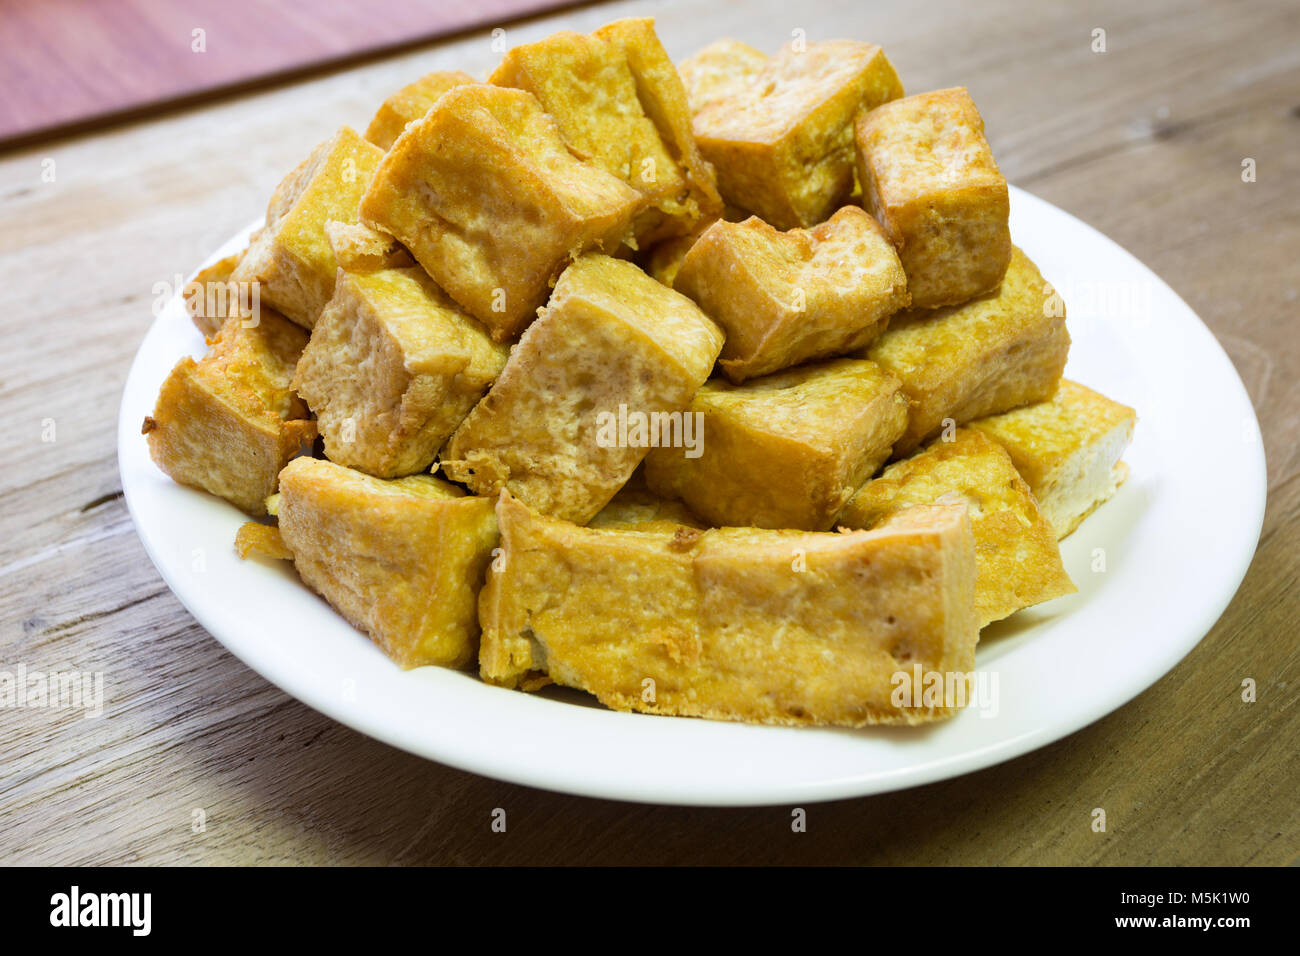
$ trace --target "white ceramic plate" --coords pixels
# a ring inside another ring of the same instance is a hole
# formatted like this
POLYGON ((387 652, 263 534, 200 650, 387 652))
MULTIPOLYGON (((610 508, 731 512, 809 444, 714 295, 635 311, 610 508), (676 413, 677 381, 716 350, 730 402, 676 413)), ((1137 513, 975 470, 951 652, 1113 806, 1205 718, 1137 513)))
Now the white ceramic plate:
MULTIPOLYGON (((1118 494, 1063 543, 1064 561, 1080 593, 1028 610, 985 630, 978 650, 978 668, 997 677, 996 709, 986 701, 949 722, 927 728, 850 730, 774 728, 609 712, 574 691, 535 696, 486 686, 471 675, 428 667, 404 673, 298 580, 287 563, 238 560, 231 545, 243 515, 225 501, 174 484, 152 464, 139 428, 171 366, 184 354, 200 355, 204 343, 174 297, 150 329, 133 364, 124 393, 119 424, 119 458, 126 499, 144 545, 166 582, 199 622, 251 668, 303 702, 366 734, 427 758, 500 779, 576 794, 659 803, 706 805, 794 804, 888 791, 964 774, 1020 755, 1072 733, 1126 703, 1169 671, 1206 633, 1225 609, 1248 567, 1261 530, 1266 490, 1264 455, 1251 403, 1230 361, 1202 322, 1164 283, 1118 245, 1061 210, 1013 187, 1011 233, 1067 302, 1072 345, 1067 375, 1139 410, 1140 421, 1128 456, 1132 475, 1118 494)), ((213 254, 213 259, 243 248, 247 231, 213 254)))

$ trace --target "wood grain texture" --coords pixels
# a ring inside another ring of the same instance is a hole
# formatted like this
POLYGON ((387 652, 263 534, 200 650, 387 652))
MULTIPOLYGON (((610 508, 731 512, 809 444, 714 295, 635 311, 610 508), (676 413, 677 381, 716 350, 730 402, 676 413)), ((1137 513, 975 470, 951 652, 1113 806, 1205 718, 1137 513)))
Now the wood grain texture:
POLYGON ((298 75, 329 65, 408 47, 476 27, 520 18, 566 5, 565 0, 385 0, 381 7, 325 0, 298 0, 292 4, 267 0, 48 0, 39 3, 0 0, 0 144, 28 140, 55 130, 89 127, 104 119, 200 98, 219 90, 298 75))
MULTIPOLYGON (((1300 340, 1293 330, 1300 277, 1300 14, 1294 2, 1042 2, 859 2, 750 0, 714 5, 687 0, 586 7, 508 31, 512 44, 564 27, 585 31, 622 14, 653 11, 670 52, 679 57, 723 34, 772 50, 800 27, 813 39, 849 35, 882 43, 911 90, 966 84, 983 108, 994 150, 1009 178, 1111 235, 1164 277, 1208 323, 1238 366, 1259 412, 1268 457, 1270 498, 1259 552, 1235 600, 1207 638, 1170 674, 1127 706, 1059 743, 980 773, 896 794, 811 806, 807 833, 791 833, 789 806, 739 810, 663 808, 566 797, 484 779, 414 758, 334 723, 278 691, 223 650, 178 604, 148 561, 124 511, 114 452, 116 407, 131 358, 151 319, 152 283, 189 270, 217 244, 260 212, 279 177, 342 122, 361 128, 386 92, 424 70, 457 67, 481 74, 496 60, 486 32, 320 79, 0 157, 0 283, 7 307, 0 319, 0 610, 0 669, 69 667, 105 672, 106 716, 96 720, 54 710, 0 709, 2 861, 36 863, 619 863, 1288 864, 1298 851, 1297 576, 1300 565, 1300 340), (1090 812, 1107 809, 1109 832, 1092 833, 1090 812), (1258 681, 1258 702, 1240 701, 1242 678, 1258 681), (1257 160, 1258 182, 1241 182, 1242 158, 1257 160), (1107 30, 1107 53, 1090 51, 1092 29, 1107 30), (507 833, 490 830, 495 807, 508 811, 507 833), (191 832, 192 809, 206 810, 206 832, 191 832), (55 182, 42 182, 43 161, 55 161, 55 182), (57 440, 41 441, 53 419, 57 440)), ((1205 435, 1207 467, 1240 439, 1205 435)))

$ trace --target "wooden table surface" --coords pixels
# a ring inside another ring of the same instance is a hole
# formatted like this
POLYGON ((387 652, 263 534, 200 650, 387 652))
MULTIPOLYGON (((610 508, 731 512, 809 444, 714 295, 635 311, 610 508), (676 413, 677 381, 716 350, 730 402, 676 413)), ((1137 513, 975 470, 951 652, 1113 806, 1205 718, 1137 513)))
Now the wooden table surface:
MULTIPOLYGON (((94 720, 66 710, 0 709, 0 863, 168 863, 618 863, 1289 864, 1297 859, 1297 623, 1300 553, 1300 336, 1295 332, 1300 251, 1300 7, 1293 2, 910 2, 681 2, 596 4, 506 29, 512 44, 564 27, 586 31, 620 15, 653 12, 670 53, 680 57, 724 34, 773 50, 800 28, 812 39, 849 36, 882 43, 911 91, 966 84, 985 114, 994 151, 1009 179, 1113 236, 1167 280, 1207 322, 1236 364, 1258 409, 1269 462, 1269 506, 1257 557, 1233 603, 1208 636, 1165 678, 1125 707, 1063 741, 994 768, 918 789, 808 807, 807 833, 792 833, 788 806, 739 810, 666 808, 569 797, 489 780, 418 759, 341 726, 282 693, 226 652, 174 599, 143 551, 124 506, 115 453, 116 410, 130 361, 151 320, 152 284, 190 270, 214 247, 259 213, 279 178, 342 122, 361 128, 385 93, 423 70, 458 67, 482 74, 496 61, 487 31, 341 73, 0 156, 0 411, 0 622, 0 670, 69 668, 104 672, 105 715, 94 720), (1092 808, 1107 809, 1107 832, 1092 832, 1092 808), (1241 701, 1242 678, 1257 680, 1257 702, 1241 701), (507 810, 508 832, 492 832, 492 811, 507 810), (1257 181, 1242 182, 1243 159, 1256 160, 1257 181), (1093 52, 1096 29, 1105 30, 1106 52, 1093 52)), ((1207 462, 1233 444, 1207 434, 1207 462)))

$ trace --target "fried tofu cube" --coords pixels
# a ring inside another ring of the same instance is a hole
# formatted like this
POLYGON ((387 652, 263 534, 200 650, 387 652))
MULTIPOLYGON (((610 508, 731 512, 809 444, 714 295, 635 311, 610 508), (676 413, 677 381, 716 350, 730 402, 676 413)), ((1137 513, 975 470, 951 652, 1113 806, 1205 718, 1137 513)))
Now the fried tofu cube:
POLYGON ((503 487, 537 510, 585 525, 626 483, 647 452, 651 438, 683 427, 682 412, 708 375, 722 346, 723 334, 689 299, 664 287, 629 262, 588 253, 562 272, 548 306, 515 346, 497 382, 454 433, 441 457, 441 468, 451 479, 464 482, 477 494, 494 495, 503 487))
POLYGON ((577 159, 567 148, 555 122, 528 92, 480 84, 455 87, 443 95, 425 116, 411 124, 385 156, 360 205, 362 220, 395 236, 453 299, 488 327, 499 342, 515 338, 545 302, 550 281, 570 257, 592 248, 611 250, 618 247, 646 202, 641 194, 594 164, 577 159))
POLYGON ((707 382, 696 394, 688 411, 697 421, 692 430, 698 437, 695 447, 651 449, 645 464, 646 483, 653 493, 680 499, 713 526, 753 526, 772 529, 826 530, 853 493, 889 458, 893 443, 907 426, 907 402, 895 377, 870 361, 842 359, 820 364, 802 366, 736 386, 719 380, 707 382))
POLYGON ((323 311, 297 367, 293 385, 315 414, 328 459, 379 477, 399 477, 427 470, 440 448, 504 367, 509 348, 492 340, 484 326, 458 308, 419 267, 358 273, 339 271, 333 298, 323 311))
POLYGON ((307 341, 307 333, 272 310, 262 307, 256 325, 248 325, 238 313, 227 319, 207 353, 197 361, 188 357, 181 359, 163 383, 153 414, 145 419, 143 429, 155 464, 178 483, 205 490, 226 499, 253 516, 265 514, 265 499, 275 491, 277 476, 287 461, 315 438, 315 423, 307 420, 307 410, 290 388, 294 367, 307 341))
POLYGON ((232 282, 258 284, 260 300, 309 330, 332 295, 337 263, 325 229, 329 220, 356 221, 358 203, 384 152, 366 141, 350 128, 345 126, 333 137, 320 145, 277 187, 268 207, 265 229, 260 230, 230 277, 232 282))
POLYGON ((697 114, 716 101, 737 96, 753 85, 756 77, 770 59, 766 54, 742 42, 727 38, 716 41, 679 63, 678 68, 688 99, 692 114, 697 114))
POLYGON ((837 522, 847 528, 871 528, 908 508, 958 500, 968 506, 974 536, 977 573, 975 605, 980 628, 1017 611, 1077 591, 1064 568, 1055 536, 1029 488, 1002 447, 977 430, 957 428, 951 440, 937 439, 918 454, 888 466, 880 477, 868 482, 852 497, 837 522))
POLYGON ((645 195, 648 205, 634 222, 634 238, 638 245, 689 232, 702 216, 714 216, 722 209, 711 168, 704 162, 695 143, 686 96, 679 77, 655 33, 652 19, 617 20, 590 36, 564 31, 510 50, 490 78, 492 84, 528 90, 557 121, 561 135, 572 150, 645 195))
POLYGON ((479 633, 476 602, 499 535, 492 500, 465 496, 463 490, 430 474, 388 480, 376 478, 328 461, 298 457, 280 475, 279 530, 301 578, 405 670, 429 664, 462 669, 476 658, 479 633))
POLYGON ((695 134, 701 153, 716 169, 719 191, 725 200, 750 211, 780 229, 808 227, 822 221, 849 198, 854 186, 853 122, 857 114, 903 95, 903 88, 892 65, 877 45, 854 41, 840 40, 809 43, 797 52, 789 44, 737 89, 714 97, 694 117, 695 134))
POLYGON ((980 430, 1002 445, 1033 492, 1058 539, 1068 536, 1093 510, 1110 498, 1128 475, 1128 466, 1120 459, 1132 439, 1138 414, 1131 408, 1077 383, 1063 379, 1053 399, 973 422, 970 427, 980 430))
POLYGON ((502 550, 480 599, 480 674, 489 682, 515 687, 542 670, 557 684, 583 689, 616 710, 772 724, 857 726, 894 723, 914 724, 949 717, 956 711, 952 700, 902 702, 895 693, 900 677, 917 667, 951 676, 971 673, 978 634, 973 612, 975 564, 969 521, 961 505, 919 509, 885 529, 837 534, 750 529, 594 530, 538 515, 504 493, 497 506, 502 550))
POLYGON ((183 289, 183 297, 187 311, 195 325, 206 339, 215 336, 232 312, 240 312, 243 305, 251 307, 251 300, 242 299, 239 287, 229 281, 244 254, 242 251, 221 259, 199 272, 183 289))
POLYGON ((434 71, 396 91, 382 103, 367 129, 365 139, 383 150, 387 151, 409 123, 424 116, 442 94, 453 87, 477 82, 472 76, 461 71, 434 71))
POLYGON ((881 223, 900 252, 915 308, 930 308, 959 304, 996 288, 1010 262, 1012 246, 1008 227, 1009 205, 1008 188, 985 139, 983 121, 964 87, 920 94, 889 102, 860 116, 856 122, 857 169, 866 208, 881 223))
POLYGON ((909 452, 940 431, 948 420, 957 425, 1053 397, 1066 363, 1070 343, 1062 302, 1031 261, 1017 248, 999 289, 962 305, 934 310, 914 310, 892 317, 889 327, 864 355, 900 377, 910 402, 909 428, 895 448, 895 457, 909 452))
POLYGON ((653 18, 621 18, 596 30, 594 35, 619 48, 626 58, 636 84, 638 98, 642 109, 655 125, 664 141, 683 169, 693 197, 702 215, 715 215, 722 210, 722 200, 717 191, 715 173, 699 151, 694 136, 691 106, 679 73, 657 36, 653 18))
POLYGON ((859 207, 847 206, 811 230, 795 229, 782 233, 754 216, 739 224, 722 221, 713 224, 687 251, 673 281, 673 287, 696 301, 727 333, 720 364, 725 374, 736 383, 807 361, 830 357, 865 347, 884 330, 891 315, 908 304, 906 277, 896 252, 877 223, 859 207))

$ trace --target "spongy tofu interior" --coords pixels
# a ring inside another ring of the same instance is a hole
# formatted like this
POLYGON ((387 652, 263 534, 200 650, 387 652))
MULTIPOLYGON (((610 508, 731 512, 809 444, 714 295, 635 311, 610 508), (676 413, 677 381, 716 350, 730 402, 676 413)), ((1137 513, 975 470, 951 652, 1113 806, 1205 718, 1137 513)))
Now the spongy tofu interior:
POLYGON ((1022 475, 1029 484, 1058 537, 1066 537, 1099 504, 1110 497, 1127 474, 1119 459, 1131 441, 1136 420, 1135 410, 1075 382, 1063 379, 1053 399, 970 423, 1004 446, 1022 475))

